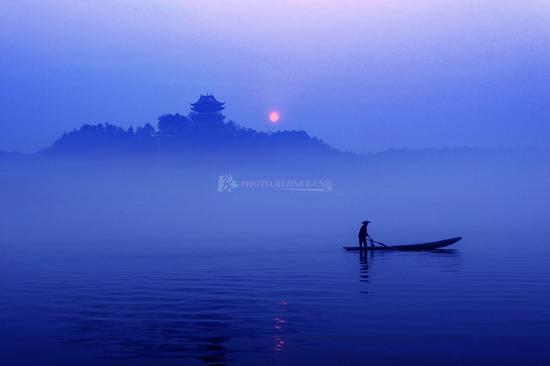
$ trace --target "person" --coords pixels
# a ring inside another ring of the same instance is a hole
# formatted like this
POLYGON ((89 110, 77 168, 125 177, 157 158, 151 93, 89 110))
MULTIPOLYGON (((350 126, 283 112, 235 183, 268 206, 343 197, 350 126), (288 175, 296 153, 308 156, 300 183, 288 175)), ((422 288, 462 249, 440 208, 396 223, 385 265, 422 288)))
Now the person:
POLYGON ((358 237, 359 241, 359 248, 362 249, 366 249, 367 247, 367 238, 369 239, 371 244, 371 248, 375 247, 374 246, 373 240, 368 233, 367 227, 370 222, 371 221, 366 220, 362 221, 362 225, 359 231, 358 237))

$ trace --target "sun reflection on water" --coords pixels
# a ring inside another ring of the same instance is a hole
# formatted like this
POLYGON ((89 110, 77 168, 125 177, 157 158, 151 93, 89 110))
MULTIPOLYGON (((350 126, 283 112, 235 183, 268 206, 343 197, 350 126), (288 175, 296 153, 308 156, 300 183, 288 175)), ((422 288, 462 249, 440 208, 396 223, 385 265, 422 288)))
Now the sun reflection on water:
POLYGON ((284 333, 284 328, 287 322, 288 321, 281 316, 286 312, 286 307, 288 304, 287 300, 278 302, 277 312, 280 313, 279 316, 274 317, 274 326, 275 334, 273 338, 274 342, 273 353, 282 353, 285 344, 284 333))

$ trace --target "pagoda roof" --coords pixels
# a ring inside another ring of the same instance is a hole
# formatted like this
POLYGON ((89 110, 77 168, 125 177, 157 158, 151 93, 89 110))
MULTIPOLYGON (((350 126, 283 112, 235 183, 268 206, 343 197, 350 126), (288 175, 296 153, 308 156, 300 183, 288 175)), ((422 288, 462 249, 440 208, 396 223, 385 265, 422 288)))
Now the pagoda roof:
POLYGON ((225 102, 221 102, 216 99, 213 95, 207 94, 205 95, 201 95, 197 101, 197 102, 191 104, 193 110, 220 110, 224 109, 224 106, 225 102))

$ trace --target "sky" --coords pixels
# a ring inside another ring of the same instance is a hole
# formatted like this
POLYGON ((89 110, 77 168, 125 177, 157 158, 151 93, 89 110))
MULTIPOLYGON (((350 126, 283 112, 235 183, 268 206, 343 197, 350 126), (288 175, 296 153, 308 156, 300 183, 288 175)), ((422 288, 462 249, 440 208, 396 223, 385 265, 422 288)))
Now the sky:
POLYGON ((528 145, 550 148, 550 3, 546 0, 302 0, 222 1, 146 0, 5 0, 0 3, 0 150, 35 151, 52 143, 60 135, 85 123, 108 122, 126 127, 154 123, 164 113, 189 113, 189 104, 207 92, 226 102, 226 116, 241 125, 265 131, 283 129, 304 130, 345 151, 375 152, 387 149, 470 146, 493 147, 528 145), (270 112, 279 112, 278 123, 270 123, 270 112))

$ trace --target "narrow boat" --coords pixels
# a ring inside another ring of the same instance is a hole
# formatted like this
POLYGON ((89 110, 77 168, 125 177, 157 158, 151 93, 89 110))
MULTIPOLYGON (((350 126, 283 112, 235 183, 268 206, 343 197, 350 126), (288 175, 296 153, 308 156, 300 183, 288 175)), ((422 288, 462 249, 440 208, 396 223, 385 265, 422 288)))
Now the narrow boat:
MULTIPOLYGON (((373 250, 388 250, 411 251, 427 251, 439 249, 453 244, 457 242, 463 238, 461 237, 452 238, 438 241, 423 243, 403 245, 395 245, 377 246, 373 248, 367 248, 368 251, 373 250)), ((357 246, 344 246, 343 248, 348 251, 360 251, 360 248, 357 246)))

